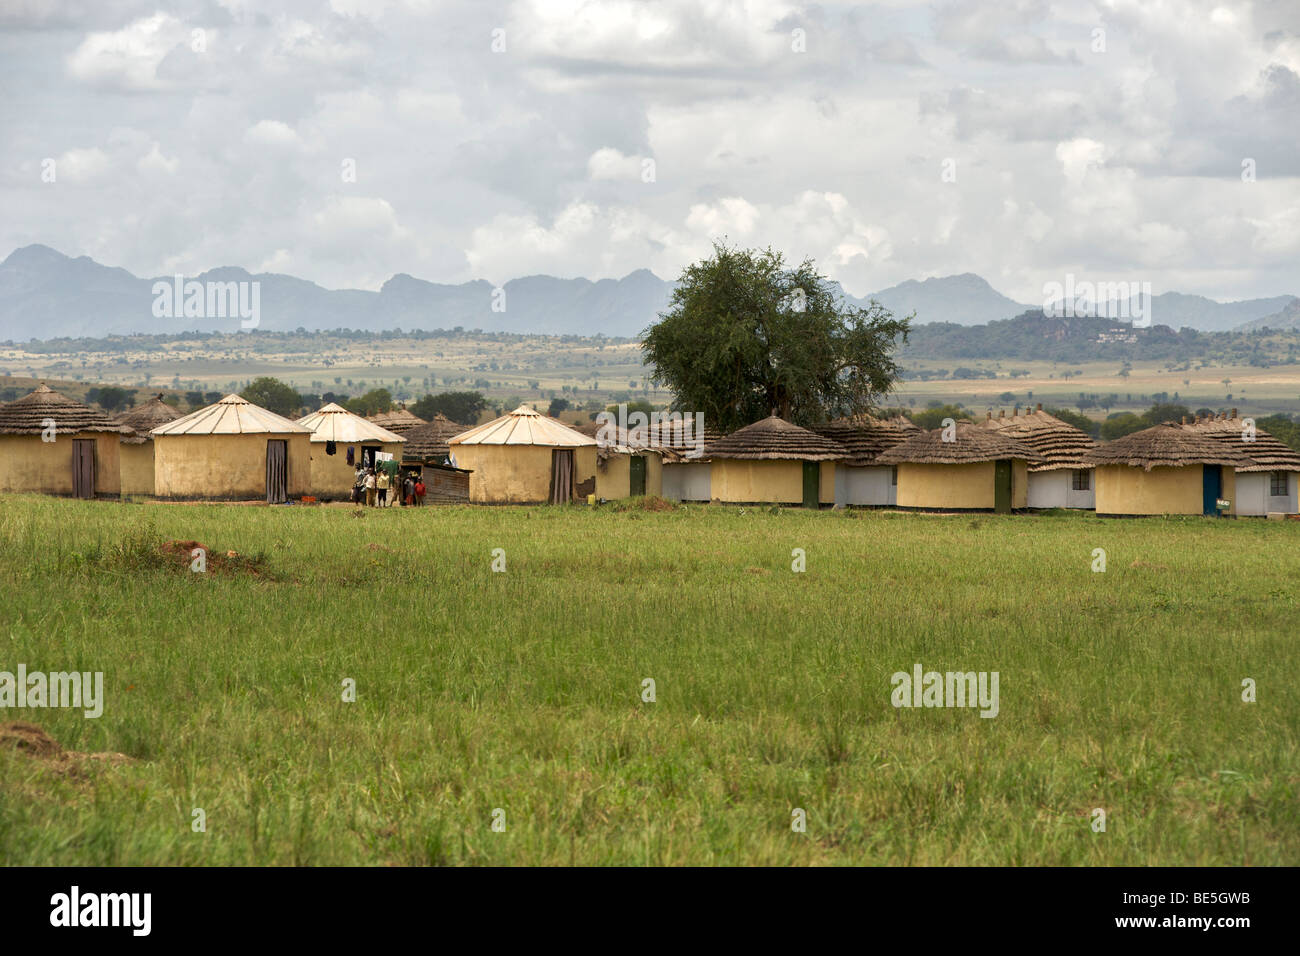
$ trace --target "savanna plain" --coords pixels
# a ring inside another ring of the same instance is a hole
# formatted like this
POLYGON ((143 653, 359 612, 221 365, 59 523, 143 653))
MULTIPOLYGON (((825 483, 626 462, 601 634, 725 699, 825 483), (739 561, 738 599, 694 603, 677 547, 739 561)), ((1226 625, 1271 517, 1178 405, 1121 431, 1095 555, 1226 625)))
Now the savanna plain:
POLYGON ((669 864, 1281 865, 1300 860, 1299 522, 1201 519, 1101 519, 1085 514, 943 516, 634 503, 589 507, 389 509, 141 504, 0 497, 0 670, 103 672, 105 705, 96 720, 73 708, 0 711, 0 839, 4 864, 178 865, 669 864), (999 672, 1000 707, 991 720, 972 708, 894 708, 891 674, 924 670, 999 672), (190 570, 196 545, 209 554, 204 572, 190 570))

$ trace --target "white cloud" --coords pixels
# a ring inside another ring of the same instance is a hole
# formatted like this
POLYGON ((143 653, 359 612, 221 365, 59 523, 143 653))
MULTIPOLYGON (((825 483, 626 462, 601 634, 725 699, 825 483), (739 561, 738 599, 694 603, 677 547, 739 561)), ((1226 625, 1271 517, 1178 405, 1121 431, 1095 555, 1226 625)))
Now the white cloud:
POLYGON ((638 156, 625 156, 618 149, 603 147, 590 156, 587 163, 588 175, 591 180, 641 180, 643 158, 638 156))
POLYGON ((67 59, 68 70, 72 76, 86 83, 116 85, 131 89, 143 90, 161 87, 157 69, 168 53, 189 40, 189 33, 180 21, 169 14, 159 12, 135 21, 119 31, 90 33, 67 59))
POLYGON ((91 148, 75 148, 67 151, 56 159, 56 181, 80 185, 90 184, 105 178, 110 168, 110 161, 106 152, 96 146, 91 148))

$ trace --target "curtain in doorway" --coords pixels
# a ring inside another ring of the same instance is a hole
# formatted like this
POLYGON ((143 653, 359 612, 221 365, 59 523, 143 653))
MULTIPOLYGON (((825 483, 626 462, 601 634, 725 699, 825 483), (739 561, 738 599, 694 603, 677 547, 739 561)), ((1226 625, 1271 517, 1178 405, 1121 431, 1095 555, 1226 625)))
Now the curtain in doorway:
POLYGON ((571 503, 573 495, 574 461, 574 453, 572 449, 557 449, 553 451, 550 496, 549 501, 553 504, 571 503))

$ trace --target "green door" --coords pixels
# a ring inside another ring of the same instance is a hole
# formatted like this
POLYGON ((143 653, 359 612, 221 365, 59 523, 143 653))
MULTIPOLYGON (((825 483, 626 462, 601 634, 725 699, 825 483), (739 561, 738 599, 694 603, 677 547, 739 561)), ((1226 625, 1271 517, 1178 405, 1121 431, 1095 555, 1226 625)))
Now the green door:
POLYGON ((1012 506, 1012 462, 1008 460, 997 460, 995 464, 995 513, 1010 513, 1012 506))
POLYGON ((818 462, 812 462, 804 461, 803 466, 803 494, 802 507, 817 509, 819 505, 820 491, 820 466, 818 462))
POLYGON ((1219 516, 1220 512, 1217 506, 1217 502, 1222 492, 1222 483, 1220 466, 1214 465, 1203 465, 1203 514, 1207 516, 1219 516))
POLYGON ((630 495, 634 497, 646 495, 646 458, 642 456, 632 456, 629 460, 630 482, 630 495))

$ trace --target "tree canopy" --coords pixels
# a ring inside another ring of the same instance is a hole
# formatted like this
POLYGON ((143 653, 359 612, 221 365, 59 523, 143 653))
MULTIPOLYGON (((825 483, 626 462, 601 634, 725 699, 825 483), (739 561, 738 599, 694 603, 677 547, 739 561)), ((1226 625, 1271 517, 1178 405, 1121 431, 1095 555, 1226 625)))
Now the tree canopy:
POLYGON ((427 421, 440 413, 452 421, 470 426, 476 423, 480 412, 487 407, 487 402, 483 395, 476 391, 460 391, 426 395, 414 403, 410 409, 415 415, 427 421))
POLYGON ((391 411, 393 403, 391 392, 386 388, 373 389, 358 397, 349 399, 341 403, 347 410, 363 417, 367 417, 378 413, 391 411))
POLYGON ((800 425, 843 415, 869 411, 892 389, 900 372, 893 353, 907 339, 911 317, 899 320, 874 300, 867 309, 851 306, 809 259, 789 268, 779 252, 736 249, 718 242, 712 257, 688 266, 681 275, 668 308, 642 335, 646 360, 654 369, 654 381, 672 390, 677 410, 703 413, 710 426, 728 431, 775 413, 800 425))
POLYGON ((292 418, 296 417, 302 405, 302 399, 298 392, 289 385, 273 377, 260 377, 253 380, 244 390, 239 393, 241 397, 274 413, 286 417, 292 418))

